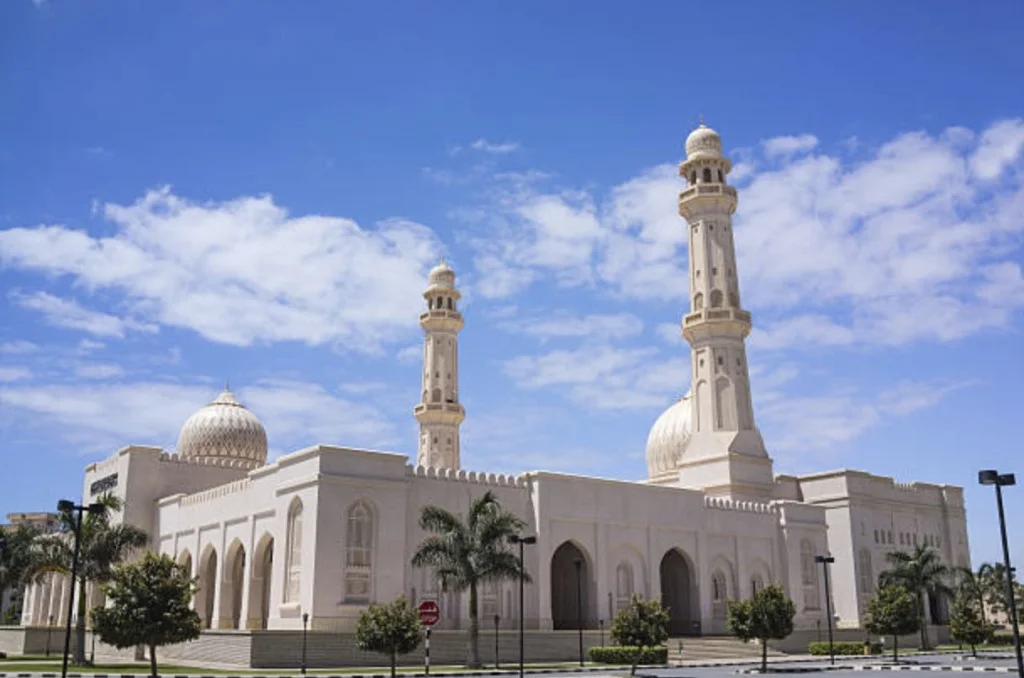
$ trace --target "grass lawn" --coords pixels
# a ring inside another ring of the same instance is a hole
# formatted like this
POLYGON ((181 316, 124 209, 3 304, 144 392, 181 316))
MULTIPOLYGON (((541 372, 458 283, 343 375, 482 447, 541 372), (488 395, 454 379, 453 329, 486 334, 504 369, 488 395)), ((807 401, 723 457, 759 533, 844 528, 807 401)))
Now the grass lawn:
MULTIPOLYGON (((281 675, 298 673, 298 667, 274 669, 213 669, 171 664, 158 664, 158 669, 161 675, 181 674, 232 675, 281 675)), ((98 663, 90 666, 69 666, 68 673, 142 674, 148 675, 150 670, 149 663, 98 663)), ((60 673, 60 661, 45 662, 28 660, 23 657, 6 659, 0 666, 0 672, 47 673, 60 673)), ((387 665, 373 667, 347 667, 332 669, 310 669, 306 672, 311 675, 389 673, 387 665)), ((526 664, 526 668, 541 669, 548 669, 578 667, 578 662, 570 663, 526 664)), ((431 665, 432 672, 462 672, 471 670, 461 665, 442 666, 431 665)), ((423 666, 398 666, 397 673, 408 674, 423 673, 423 666)), ((511 672, 518 670, 518 665, 508 664, 500 667, 511 672)), ((483 670, 493 670, 493 665, 485 665, 483 670)), ((610 669, 614 669, 615 665, 603 665, 610 669)), ((588 662, 586 666, 598 666, 588 662)))

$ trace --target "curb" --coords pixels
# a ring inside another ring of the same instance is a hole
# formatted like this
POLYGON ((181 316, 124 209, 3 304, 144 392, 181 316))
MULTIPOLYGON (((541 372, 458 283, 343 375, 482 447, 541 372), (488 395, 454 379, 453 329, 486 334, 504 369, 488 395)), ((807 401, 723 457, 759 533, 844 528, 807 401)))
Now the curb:
MULTIPOLYGON (((562 674, 571 673, 607 673, 618 671, 629 670, 629 666, 608 665, 601 667, 588 667, 529 669, 524 670, 524 675, 562 674)), ((280 674, 261 673, 217 674, 159 674, 159 678, 296 678, 299 673, 282 673, 280 674)), ((431 672, 428 678, 455 678, 466 677, 477 678, 485 676, 518 676, 518 669, 501 670, 490 670, 450 672, 431 672)), ((122 673, 82 673, 68 672, 67 678, 150 678, 150 674, 122 673)), ((378 673, 309 674, 308 678, 391 678, 390 672, 378 673)), ((0 673, 0 678, 59 678, 60 673, 16 672, 0 673)), ((423 671, 414 673, 399 673, 397 678, 427 678, 423 671)), ((636 669, 658 669, 667 667, 646 665, 636 669)))
POLYGON ((955 672, 985 672, 1008 673, 1016 673, 1016 667, 976 666, 923 665, 925 666, 909 665, 892 666, 886 665, 866 665, 855 667, 854 670, 861 671, 932 671, 955 672))

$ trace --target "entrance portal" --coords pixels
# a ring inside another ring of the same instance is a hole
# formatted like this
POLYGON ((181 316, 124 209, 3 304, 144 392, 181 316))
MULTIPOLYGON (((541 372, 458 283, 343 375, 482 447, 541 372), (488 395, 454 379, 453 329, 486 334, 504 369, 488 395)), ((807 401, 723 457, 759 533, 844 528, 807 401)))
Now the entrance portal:
POLYGON ((693 635, 700 634, 699 625, 694 628, 692 610, 692 601, 696 598, 691 595, 693 578, 686 558, 675 548, 665 554, 660 563, 661 596, 662 604, 669 612, 670 618, 668 629, 670 636, 693 635))

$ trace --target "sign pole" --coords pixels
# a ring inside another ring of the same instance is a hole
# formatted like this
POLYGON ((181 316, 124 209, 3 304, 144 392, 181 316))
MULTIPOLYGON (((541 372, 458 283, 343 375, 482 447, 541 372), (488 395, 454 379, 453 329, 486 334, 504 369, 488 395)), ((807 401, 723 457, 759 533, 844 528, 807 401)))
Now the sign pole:
POLYGON ((427 600, 421 603, 417 608, 421 625, 425 628, 425 652, 424 656, 425 666, 425 676, 429 676, 430 668, 430 644, 431 630, 432 626, 438 622, 440 618, 440 609, 435 601, 427 600))
POLYGON ((425 642, 425 676, 429 676, 430 672, 430 647, 431 627, 427 625, 426 629, 425 642))

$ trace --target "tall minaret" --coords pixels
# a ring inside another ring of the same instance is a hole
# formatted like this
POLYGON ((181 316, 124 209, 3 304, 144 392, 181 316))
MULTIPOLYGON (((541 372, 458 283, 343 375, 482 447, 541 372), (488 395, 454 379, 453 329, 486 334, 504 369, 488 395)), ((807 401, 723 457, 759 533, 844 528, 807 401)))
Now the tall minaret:
POLYGON ((417 464, 430 467, 456 469, 460 468, 460 452, 459 427, 465 417, 465 411, 458 399, 458 333, 463 327, 463 318, 456 305, 461 295, 455 287, 455 273, 443 260, 430 271, 428 287, 423 295, 429 306, 419 317, 425 336, 421 402, 414 407, 414 416, 420 425, 417 464))
POLYGON ((741 307, 731 216, 737 205, 737 190, 726 182, 732 163, 722 155, 721 139, 715 131, 702 124, 686 138, 686 160, 680 165, 680 174, 688 184, 678 197, 679 214, 688 221, 690 299, 692 308, 682 319, 682 336, 691 344, 691 435, 680 457, 680 486, 703 489, 708 494, 748 498, 770 498, 773 487, 772 463, 754 421, 744 340, 751 330, 751 315, 741 307))

